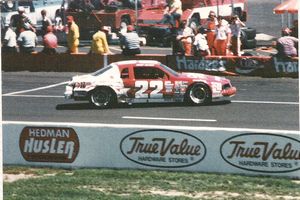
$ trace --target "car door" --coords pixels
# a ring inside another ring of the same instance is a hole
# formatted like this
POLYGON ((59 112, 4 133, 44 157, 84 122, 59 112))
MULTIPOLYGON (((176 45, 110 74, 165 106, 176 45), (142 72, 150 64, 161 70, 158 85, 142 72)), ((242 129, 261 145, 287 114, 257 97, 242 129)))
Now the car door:
POLYGON ((164 101, 165 85, 165 81, 167 81, 168 77, 164 71, 163 71, 159 68, 155 66, 135 66, 133 70, 134 74, 134 80, 135 102, 160 102, 164 101))

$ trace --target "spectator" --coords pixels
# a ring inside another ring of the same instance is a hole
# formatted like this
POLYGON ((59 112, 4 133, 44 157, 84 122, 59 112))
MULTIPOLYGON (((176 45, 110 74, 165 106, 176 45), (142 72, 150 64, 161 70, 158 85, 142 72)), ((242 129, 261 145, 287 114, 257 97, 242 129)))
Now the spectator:
POLYGON ((171 37, 172 53, 174 55, 179 55, 177 54, 184 55, 184 49, 181 41, 177 40, 177 36, 178 36, 181 29, 179 26, 179 29, 175 27, 172 27, 171 30, 171 37))
POLYGON ((47 30, 48 26, 52 26, 52 23, 50 19, 46 16, 47 14, 46 10, 43 9, 41 12, 42 18, 42 29, 41 27, 42 31, 42 36, 44 36, 47 32, 47 30))
POLYGON ((241 34, 241 27, 245 27, 245 24, 239 19, 237 15, 234 15, 232 18, 230 25, 231 33, 231 49, 233 53, 233 55, 240 56, 241 52, 241 38, 240 40, 241 34))
POLYGON ((290 37, 291 31, 289 28, 284 28, 282 31, 282 37, 279 38, 276 43, 276 47, 278 52, 277 55, 278 56, 283 58, 296 57, 298 56, 296 47, 298 44, 299 39, 291 36, 290 37))
POLYGON ((33 32, 37 32, 36 31, 29 17, 25 15, 25 8, 23 6, 19 6, 21 7, 18 7, 18 14, 16 14, 11 17, 11 21, 10 23, 12 27, 16 27, 16 33, 18 37, 21 32, 22 27, 23 28, 27 30, 32 30, 33 32))
POLYGON ((56 54, 56 49, 58 45, 57 42, 57 37, 53 34, 53 30, 52 26, 48 26, 46 32, 48 32, 44 35, 43 39, 44 49, 43 48, 42 53, 44 53, 50 55, 56 54))
POLYGON ((206 30, 207 30, 206 35, 207 41, 209 48, 210 51, 213 56, 215 53, 214 45, 215 35, 215 30, 218 23, 218 21, 216 17, 216 15, 214 11, 210 11, 209 14, 207 22, 205 26, 206 30))
POLYGON ((204 28, 202 27, 200 27, 197 31, 197 33, 195 37, 193 45, 194 45, 194 55, 197 56, 204 56, 211 55, 207 41, 207 40, 204 34, 205 32, 204 28))
POLYGON ((12 53, 16 53, 17 51, 17 38, 16 34, 11 26, 8 26, 6 31, 5 34, 3 44, 2 51, 5 52, 12 53))
POLYGON ((35 49, 37 42, 37 38, 36 34, 32 31, 30 30, 26 30, 23 28, 21 28, 21 32, 17 40, 20 49, 20 53, 30 54, 35 51, 35 49))
POLYGON ((100 25, 99 29, 92 37, 92 41, 90 53, 105 55, 106 54, 112 54, 109 49, 108 45, 105 31, 103 27, 103 25, 100 25))
POLYGON ((138 35, 135 31, 134 33, 134 28, 132 25, 128 25, 127 28, 127 33, 126 33, 123 35, 121 35, 120 44, 120 46, 122 50, 122 54, 125 55, 134 55, 139 54, 141 53, 140 48, 140 40, 138 35))
POLYGON ((181 30, 179 30, 179 35, 177 36, 177 40, 181 41, 184 49, 184 55, 188 56, 191 55, 192 49, 192 39, 194 36, 193 31, 189 26, 188 27, 186 22, 182 22, 181 25, 181 30))
POLYGON ((182 4, 181 0, 168 0, 167 6, 166 7, 164 11, 164 16, 161 22, 162 23, 168 23, 172 25, 174 27, 178 27, 182 13, 182 4))
POLYGON ((73 16, 67 16, 68 31, 67 36, 67 40, 68 48, 67 52, 70 53, 78 53, 79 39, 79 28, 75 22, 73 18, 73 16))
POLYGON ((291 34, 290 35, 296 38, 298 38, 298 20, 294 20, 293 23, 293 27, 291 29, 291 34))
POLYGON ((227 54, 228 49, 230 45, 231 31, 229 27, 228 22, 220 16, 218 18, 218 24, 216 27, 216 33, 214 45, 216 51, 216 55, 221 55, 226 56, 227 54))

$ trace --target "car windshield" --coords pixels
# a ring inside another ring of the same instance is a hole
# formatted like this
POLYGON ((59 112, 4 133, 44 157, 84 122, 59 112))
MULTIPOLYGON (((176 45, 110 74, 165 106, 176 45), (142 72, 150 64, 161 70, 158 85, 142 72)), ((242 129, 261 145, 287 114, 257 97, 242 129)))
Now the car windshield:
POLYGON ((99 70, 91 74, 93 76, 98 76, 104 73, 113 67, 110 65, 109 66, 102 68, 99 70))
POLYGON ((168 67, 166 65, 160 64, 161 68, 162 66, 163 68, 174 76, 178 77, 179 75, 179 73, 168 67))

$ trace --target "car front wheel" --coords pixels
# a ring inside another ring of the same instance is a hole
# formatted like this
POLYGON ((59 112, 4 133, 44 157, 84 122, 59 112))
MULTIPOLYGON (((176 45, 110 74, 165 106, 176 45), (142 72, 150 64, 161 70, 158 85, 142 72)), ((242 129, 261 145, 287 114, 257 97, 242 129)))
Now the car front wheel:
POLYGON ((91 103, 97 107, 100 108, 107 108, 111 106, 112 106, 115 101, 115 97, 113 93, 109 88, 101 87, 102 88, 97 88, 91 93, 90 98, 91 103))
POLYGON ((203 105, 211 102, 211 93, 207 85, 199 83, 200 84, 195 84, 188 90, 186 94, 186 98, 187 102, 193 105, 203 105))

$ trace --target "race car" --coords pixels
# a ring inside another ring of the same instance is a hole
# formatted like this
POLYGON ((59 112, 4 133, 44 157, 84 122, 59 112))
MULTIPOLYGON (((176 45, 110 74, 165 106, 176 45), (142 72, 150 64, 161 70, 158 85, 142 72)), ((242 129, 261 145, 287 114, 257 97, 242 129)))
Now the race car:
POLYGON ((235 95, 237 90, 228 79, 222 77, 207 75, 199 73, 179 73, 157 61, 149 60, 131 60, 112 63, 91 74, 75 76, 69 82, 66 87, 64 95, 66 99, 83 100, 87 100, 97 107, 102 108, 112 107, 118 103, 126 103, 130 104, 134 103, 169 102, 185 102, 194 105, 200 105, 207 104, 216 100, 224 100, 235 95))

